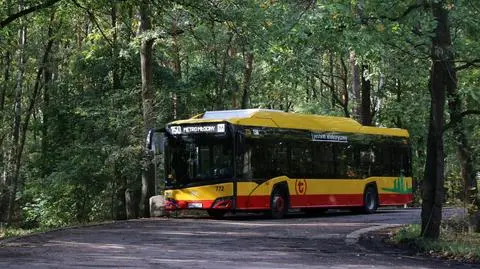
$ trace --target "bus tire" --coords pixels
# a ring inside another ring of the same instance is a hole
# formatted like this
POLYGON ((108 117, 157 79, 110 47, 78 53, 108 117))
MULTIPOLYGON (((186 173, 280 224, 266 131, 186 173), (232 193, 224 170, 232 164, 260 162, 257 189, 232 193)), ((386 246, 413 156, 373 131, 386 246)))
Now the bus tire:
POLYGON ((224 217, 224 216, 226 213, 226 211, 222 210, 207 210, 207 214, 211 217, 216 219, 220 219, 220 218, 224 217))
POLYGON ((366 214, 371 214, 375 213, 378 207, 378 194, 376 189, 375 186, 369 185, 371 186, 367 186, 363 195, 363 204, 362 209, 361 211, 366 214))
POLYGON ((288 210, 288 198, 286 193, 284 189, 280 187, 276 187, 272 192, 271 196, 270 205, 270 213, 271 217, 275 219, 279 219, 283 218, 286 214, 288 210))

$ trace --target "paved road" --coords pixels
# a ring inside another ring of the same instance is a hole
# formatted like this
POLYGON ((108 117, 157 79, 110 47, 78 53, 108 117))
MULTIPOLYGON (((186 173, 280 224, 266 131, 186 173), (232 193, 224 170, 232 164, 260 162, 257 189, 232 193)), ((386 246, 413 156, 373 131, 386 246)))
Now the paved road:
POLYGON ((353 215, 346 213, 328 213, 316 218, 294 215, 282 220, 273 220, 255 216, 235 216, 222 220, 215 220, 206 218, 148 219, 114 223, 56 231, 3 242, 0 248, 0 268, 176 268, 366 268, 475 268, 475 265, 466 265, 437 261, 427 258, 409 258, 396 251, 378 252, 369 250, 355 243, 355 239, 361 229, 367 229, 388 224, 402 224, 414 222, 419 219, 419 210, 407 209, 405 210, 383 210, 373 215, 353 215))

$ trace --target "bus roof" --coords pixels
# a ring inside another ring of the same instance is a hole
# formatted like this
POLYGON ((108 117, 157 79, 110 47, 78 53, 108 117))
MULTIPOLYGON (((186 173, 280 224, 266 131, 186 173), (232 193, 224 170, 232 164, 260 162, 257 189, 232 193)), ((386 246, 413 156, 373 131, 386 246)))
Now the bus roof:
POLYGON ((175 121, 169 124, 193 124, 225 121, 236 125, 265 127, 278 128, 307 130, 321 132, 338 132, 355 133, 370 134, 392 136, 409 137, 408 131, 404 129, 363 126, 353 119, 344 117, 326 116, 296 113, 289 113, 277 110, 261 109, 243 109, 241 110, 232 110, 208 111, 203 114, 198 115, 186 120, 181 120, 175 121))

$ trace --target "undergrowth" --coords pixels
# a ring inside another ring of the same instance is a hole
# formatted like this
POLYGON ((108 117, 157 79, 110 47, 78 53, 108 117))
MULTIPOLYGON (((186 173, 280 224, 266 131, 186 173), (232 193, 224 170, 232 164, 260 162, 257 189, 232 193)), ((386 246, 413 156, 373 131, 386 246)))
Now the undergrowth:
POLYGON ((412 250, 432 256, 467 262, 471 262, 480 263, 480 233, 471 232, 466 226, 466 219, 456 217, 442 222, 440 238, 437 240, 431 240, 420 237, 421 230, 421 226, 417 224, 407 226, 398 230, 392 237, 391 241, 398 246, 408 248, 412 250))

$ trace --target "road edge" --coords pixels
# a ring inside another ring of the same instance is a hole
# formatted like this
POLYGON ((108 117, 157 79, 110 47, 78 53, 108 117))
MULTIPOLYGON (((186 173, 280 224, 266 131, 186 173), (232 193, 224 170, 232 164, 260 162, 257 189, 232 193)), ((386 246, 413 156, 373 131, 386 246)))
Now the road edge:
POLYGON ((404 226, 403 224, 385 224, 383 225, 378 225, 357 230, 348 234, 345 239, 345 243, 348 245, 353 245, 358 244, 359 241, 361 236, 367 233, 369 233, 380 230, 396 228, 404 226))
POLYGON ((61 231, 65 230, 74 229, 78 229, 86 227, 100 226, 104 225, 117 223, 129 221, 130 220, 119 220, 117 221, 110 221, 96 222, 83 224, 79 224, 70 226, 59 227, 50 229, 43 231, 38 231, 22 235, 14 236, 8 238, 2 239, 0 239, 0 247, 2 247, 7 244, 11 242, 16 240, 25 238, 32 237, 49 233, 61 231))

